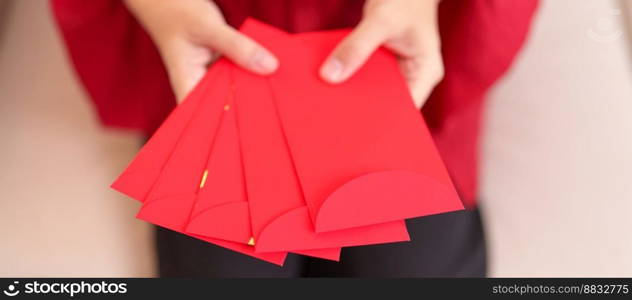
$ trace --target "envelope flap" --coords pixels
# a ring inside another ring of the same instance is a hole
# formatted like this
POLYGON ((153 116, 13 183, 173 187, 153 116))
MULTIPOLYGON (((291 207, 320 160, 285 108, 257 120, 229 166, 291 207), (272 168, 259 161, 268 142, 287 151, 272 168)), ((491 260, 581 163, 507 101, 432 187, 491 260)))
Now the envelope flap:
POLYGON ((400 170, 369 173, 353 179, 334 190, 326 199, 318 211, 315 224, 315 231, 319 233, 336 230, 343 228, 349 228, 416 217, 449 211, 464 209, 460 201, 446 201, 446 199, 459 199, 454 190, 430 177, 416 172, 400 170))
POLYGON ((247 244, 252 236, 252 232, 249 219, 250 219, 249 207, 247 202, 239 201, 220 204, 200 211, 192 215, 184 232, 208 237, 217 238, 247 244))
POLYGON ((398 221, 369 226, 348 229, 337 231, 322 233, 315 232, 309 214, 307 207, 304 206, 288 212, 277 218, 265 227, 259 236, 256 246, 257 251, 262 252, 273 252, 281 249, 294 250, 304 249, 306 247, 314 249, 325 248, 354 246, 376 244, 393 242, 408 241, 409 237, 406 227, 403 221, 398 221))

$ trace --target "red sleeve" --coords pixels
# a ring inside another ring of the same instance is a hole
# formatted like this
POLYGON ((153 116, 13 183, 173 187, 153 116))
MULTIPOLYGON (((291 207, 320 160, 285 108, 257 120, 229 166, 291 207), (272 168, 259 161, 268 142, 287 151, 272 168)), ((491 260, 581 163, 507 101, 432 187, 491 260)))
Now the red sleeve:
POLYGON ((495 82, 505 74, 524 43, 528 34, 532 20, 538 5, 538 0, 507 1, 503 0, 443 0, 440 5, 439 19, 445 74, 444 78, 435 88, 423 109, 424 116, 455 184, 467 206, 473 206, 477 191, 479 135, 483 112, 485 96, 495 82))
POLYGON ((522 47, 528 34, 534 14, 537 8, 538 0, 523 0, 517 1, 495 0, 442 0, 439 10, 439 23, 445 71, 445 78, 435 89, 425 108, 433 124, 439 124, 443 116, 453 113, 458 110, 477 104, 473 99, 479 100, 484 93, 505 73, 522 47))
POLYGON ((171 89, 166 72, 159 55, 151 40, 127 10, 122 1, 102 0, 52 0, 51 5, 58 25, 66 45, 71 60, 81 81, 96 107, 96 112, 105 125, 139 130, 147 134, 157 128, 175 104, 175 98, 171 89))

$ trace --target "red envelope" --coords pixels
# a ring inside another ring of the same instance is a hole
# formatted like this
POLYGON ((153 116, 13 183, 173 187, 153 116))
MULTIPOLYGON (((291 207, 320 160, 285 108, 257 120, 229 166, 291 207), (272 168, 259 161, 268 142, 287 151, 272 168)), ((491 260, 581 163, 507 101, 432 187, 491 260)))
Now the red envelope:
POLYGON ((181 104, 174 109, 153 135, 141 149, 132 161, 111 186, 114 189, 132 198, 142 202, 144 201, 163 168, 184 131, 188 126, 200 104, 202 99, 207 95, 207 91, 217 78, 228 74, 228 63, 223 60, 219 60, 208 72, 181 104))
MULTIPOLYGON (((215 78, 223 76, 228 78, 228 68, 233 66, 225 60, 220 60, 215 64, 187 98, 175 109, 152 137, 141 150, 126 169, 112 185, 113 188, 131 197, 143 202, 174 151, 173 150, 194 117, 209 87, 229 89, 229 86, 217 86, 213 85, 215 78)), ((246 219, 241 219, 244 215, 234 215, 233 220, 240 220, 248 231, 246 240, 239 239, 238 227, 232 227, 223 225, 208 228, 219 230, 230 228, 221 234, 214 232, 209 232, 205 235, 196 234, 195 230, 186 233, 209 242, 247 254, 252 253, 252 246, 244 247, 248 242, 251 235, 249 218, 246 211, 246 219)), ((339 249, 320 249, 316 250, 294 251, 299 254, 338 261, 340 253, 339 249)), ((179 226, 172 224, 162 224, 162 226, 178 231, 182 231, 179 226)), ((215 183, 214 177, 208 182, 215 183)), ((223 143, 221 149, 227 150, 223 143)), ((209 135, 209 142, 214 138, 209 135)), ((218 191, 218 193, 227 192, 225 190, 218 191)), ((214 191, 209 188, 204 191, 214 191)), ((183 205, 180 210, 186 209, 183 205)), ((164 221, 165 217, 158 218, 164 221)), ((163 212, 168 216, 169 212, 163 212)))
POLYGON ((234 116, 234 110, 226 106, 227 110, 223 113, 221 121, 209 158, 202 176, 200 186, 186 230, 189 233, 211 237, 247 244, 252 236, 248 201, 246 197, 239 144, 234 116))
MULTIPOLYGON (((278 117, 273 98, 276 93, 272 93, 266 78, 239 69, 235 69, 236 108, 238 119, 239 135, 241 140, 248 199, 256 250, 260 252, 270 252, 352 246, 404 241, 410 240, 403 220, 376 225, 319 234, 315 232, 301 191, 278 117)), ((257 36, 256 27, 246 32, 251 36, 257 36)))
MULTIPOLYGON (((230 103, 224 106, 224 112, 221 119, 221 123, 214 141, 210 155, 201 179, 200 187, 196 197, 190 219, 185 231, 195 235, 221 239, 251 245, 253 236, 250 217, 250 209, 248 199, 246 195, 240 146, 235 117, 235 110, 230 103)), ((292 249, 294 253, 337 261, 340 254, 340 249, 323 249, 305 250, 312 247, 292 249)))
POLYGON ((318 71, 323 61, 339 41, 346 35, 347 31, 308 33, 309 38, 295 38, 293 44, 279 38, 255 38, 281 59, 280 67, 270 78, 272 89, 277 92, 274 98, 297 174, 316 232, 324 232, 375 224, 464 209, 418 109, 414 106, 394 55, 383 49, 376 51, 362 68, 344 84, 330 85, 319 78, 318 71))
MULTIPOLYGON (((216 133, 224 106, 229 98, 229 77, 224 75, 216 78, 208 93, 204 95, 187 128, 182 134, 173 151, 159 175, 137 215, 138 218, 166 228, 180 232, 184 232, 189 222, 191 214, 199 189, 203 174, 216 133)), ((282 265, 287 253, 276 253, 256 254, 253 247, 243 244, 214 239, 204 238, 198 235, 191 235, 197 238, 264 260, 282 265)))

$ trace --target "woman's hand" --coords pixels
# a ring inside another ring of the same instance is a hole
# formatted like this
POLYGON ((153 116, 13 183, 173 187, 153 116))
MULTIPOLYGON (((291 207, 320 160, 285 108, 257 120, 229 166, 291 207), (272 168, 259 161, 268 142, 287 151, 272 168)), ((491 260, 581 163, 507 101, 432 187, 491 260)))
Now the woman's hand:
POLYGON ((204 0, 125 0, 128 7, 148 32, 157 46, 165 64, 170 80, 178 101, 181 101, 204 75, 209 64, 220 55, 225 56, 246 69, 259 74, 268 74, 274 72, 278 66, 278 61, 271 53, 251 39, 243 35, 226 24, 220 11, 212 1, 204 0))
POLYGON ((323 79, 332 83, 338 83, 347 79, 364 64, 369 57, 378 47, 383 46, 389 49, 399 56, 401 69, 407 81, 416 106, 421 107, 425 102, 433 88, 443 77, 443 66, 440 49, 440 41, 437 22, 437 9, 439 0, 367 0, 364 7, 363 18, 357 27, 336 48, 322 66, 320 72, 323 79))

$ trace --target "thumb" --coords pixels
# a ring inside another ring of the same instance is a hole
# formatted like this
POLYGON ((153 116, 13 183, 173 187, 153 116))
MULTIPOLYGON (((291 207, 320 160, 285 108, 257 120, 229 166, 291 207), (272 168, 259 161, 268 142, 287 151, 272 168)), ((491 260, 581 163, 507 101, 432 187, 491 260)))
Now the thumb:
POLYGON ((361 67, 368 59, 373 52, 386 40, 387 34, 384 26, 382 26, 377 22, 371 19, 363 19, 358 25, 344 40, 340 42, 325 61, 320 70, 320 76, 326 81, 333 83, 339 83, 347 79, 361 67))
POLYGON ((225 56, 237 64, 246 69, 258 74, 264 75, 273 73, 278 67, 278 59, 266 49, 253 40, 227 25, 221 26, 214 26, 210 29, 203 42, 205 45, 225 56))

